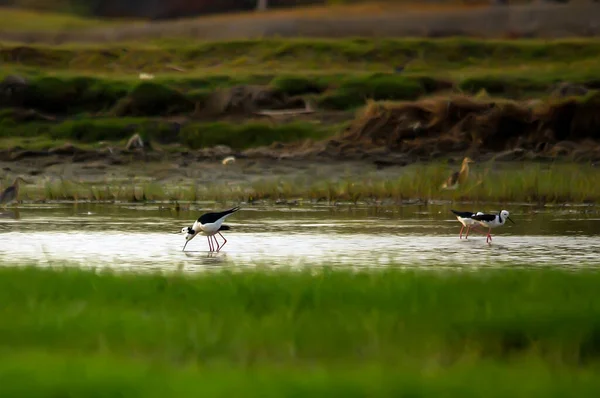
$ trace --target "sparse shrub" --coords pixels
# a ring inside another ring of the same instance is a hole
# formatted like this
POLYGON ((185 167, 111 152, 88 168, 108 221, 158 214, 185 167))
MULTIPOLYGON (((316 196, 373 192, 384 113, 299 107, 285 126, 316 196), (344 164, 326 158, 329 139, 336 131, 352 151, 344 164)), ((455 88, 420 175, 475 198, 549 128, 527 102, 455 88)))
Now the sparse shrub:
POLYGON ((120 101, 112 112, 117 116, 162 116, 181 113, 190 112, 194 109, 194 103, 184 95, 178 91, 164 85, 150 82, 144 82, 139 84, 131 91, 127 97, 120 101))
POLYGON ((213 91, 209 89, 205 89, 199 88, 201 89, 193 89, 186 93, 187 98, 188 98, 195 103, 200 103, 198 104, 204 105, 206 101, 209 97, 213 91))
POLYGON ((271 85, 277 90, 290 96, 294 96, 304 94, 320 94, 327 88, 327 84, 322 80, 315 77, 289 76, 279 76, 272 79, 271 85))
POLYGON ((72 114, 86 111, 94 112, 106 109, 114 105, 119 98, 126 94, 127 88, 125 84, 114 82, 108 82, 93 78, 85 77, 64 78, 50 77, 41 77, 30 82, 26 88, 20 103, 13 103, 12 106, 21 106, 47 112, 63 114, 72 114))
POLYGON ((126 119, 108 119, 99 121, 91 120, 76 120, 66 121, 50 128, 50 137, 57 138, 81 141, 82 142, 94 142, 102 140, 115 141, 127 138, 135 131, 131 122, 126 119))
POLYGON ((272 144, 274 142, 288 142, 312 138, 324 138, 333 132, 332 128, 326 128, 318 127, 310 123, 300 122, 274 126, 269 124, 252 122, 240 125, 222 122, 214 122, 216 123, 192 124, 184 127, 180 132, 180 142, 194 149, 219 145, 226 145, 238 149, 272 144))
POLYGON ((474 94, 484 89, 489 95, 503 95, 513 97, 518 96, 523 93, 535 91, 538 92, 544 91, 552 82, 542 82, 526 78, 518 78, 498 76, 483 76, 479 77, 468 78, 462 81, 459 86, 463 91, 474 94))
POLYGON ((381 74, 376 74, 364 77, 351 78, 342 82, 340 86, 336 89, 324 94, 320 99, 320 105, 326 108, 341 109, 347 109, 363 105, 367 99, 380 100, 413 100, 425 93, 425 89, 419 81, 401 76, 381 74))

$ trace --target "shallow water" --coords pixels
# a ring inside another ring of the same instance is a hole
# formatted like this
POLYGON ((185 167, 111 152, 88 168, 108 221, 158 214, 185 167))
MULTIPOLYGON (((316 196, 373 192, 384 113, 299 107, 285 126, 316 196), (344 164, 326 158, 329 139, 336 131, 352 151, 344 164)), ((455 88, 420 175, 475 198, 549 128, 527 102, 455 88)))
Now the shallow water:
MULTIPOLYGON (((223 232, 229 243, 217 254, 209 254, 206 237, 197 236, 182 253, 184 238, 178 232, 201 214, 215 209, 203 206, 180 212, 155 205, 52 204, 20 206, 17 212, 13 209, 0 211, 0 262, 5 265, 31 263, 49 265, 70 262, 86 266, 107 266, 141 270, 157 269, 194 271, 217 265, 250 266, 262 265, 275 266, 327 265, 360 267, 371 266, 439 267, 448 266, 481 267, 507 266, 517 264, 528 266, 594 267, 600 264, 600 209, 593 207, 556 207, 506 206, 516 224, 508 224, 492 231, 493 241, 491 245, 485 244, 485 236, 475 233, 467 240, 458 238, 460 225, 446 205, 410 206, 383 208, 348 206, 279 206, 267 207, 247 206, 226 220, 233 230, 223 232)), ((473 210, 490 212, 500 210, 498 206, 488 205, 473 210)), ((472 210, 469 206, 453 205, 458 210, 472 210)))

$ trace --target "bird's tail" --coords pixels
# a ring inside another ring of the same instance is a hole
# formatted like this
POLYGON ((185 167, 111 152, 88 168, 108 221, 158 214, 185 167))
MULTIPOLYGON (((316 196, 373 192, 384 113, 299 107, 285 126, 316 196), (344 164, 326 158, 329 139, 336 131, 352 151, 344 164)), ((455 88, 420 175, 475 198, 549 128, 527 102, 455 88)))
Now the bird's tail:
POLYGON ((451 212, 458 216, 460 215, 460 212, 459 212, 455 210, 451 209, 451 212))
POLYGON ((241 209, 239 208, 241 207, 237 206, 223 212, 223 216, 229 215, 241 209))

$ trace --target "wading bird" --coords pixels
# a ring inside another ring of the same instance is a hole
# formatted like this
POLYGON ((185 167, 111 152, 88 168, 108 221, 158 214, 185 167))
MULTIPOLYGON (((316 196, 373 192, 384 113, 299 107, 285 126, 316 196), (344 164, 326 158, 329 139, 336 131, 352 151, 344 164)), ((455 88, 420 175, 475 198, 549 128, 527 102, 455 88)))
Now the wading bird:
POLYGON ((186 234, 185 238, 186 242, 182 250, 183 252, 189 241, 198 235, 202 235, 207 236, 210 251, 215 251, 211 239, 211 238, 215 240, 217 253, 227 242, 227 241, 220 231, 225 230, 230 230, 230 226, 223 225, 224 220, 229 216, 240 209, 239 207, 235 207, 228 210, 220 212, 213 212, 204 214, 194 222, 194 224, 190 227, 184 227, 181 232, 186 234), (219 244, 216 238, 215 234, 219 234, 224 240, 223 244, 219 246, 219 244))
POLYGON ((479 223, 484 226, 488 228, 488 231, 486 239, 486 243, 491 243, 492 239, 491 234, 491 229, 496 227, 503 226, 506 222, 506 220, 510 220, 514 224, 515 224, 513 220, 509 217, 509 213, 507 210, 503 210, 498 214, 491 214, 473 215, 471 218, 479 223))
MULTIPOLYGON (((478 222, 472 219, 472 216, 477 215, 482 215, 485 213, 481 212, 474 213, 472 212, 462 212, 454 210, 450 211, 455 214, 455 215, 458 220, 462 225, 459 235, 459 238, 462 239, 462 233, 465 227, 467 228, 465 238, 466 240, 468 237, 468 235, 471 228, 477 230, 478 230, 476 226, 478 222)), ((484 231, 479 231, 482 232, 484 231)))
POLYGON ((442 184, 441 189, 456 189, 460 185, 465 183, 469 175, 469 163, 474 163, 474 161, 468 157, 465 157, 462 162, 461 169, 451 174, 446 181, 442 184))
POLYGON ((12 185, 5 189, 0 196, 0 205, 4 208, 8 204, 14 201, 18 201, 19 189, 19 182, 24 182, 22 183, 30 184, 21 177, 17 177, 14 181, 12 185))

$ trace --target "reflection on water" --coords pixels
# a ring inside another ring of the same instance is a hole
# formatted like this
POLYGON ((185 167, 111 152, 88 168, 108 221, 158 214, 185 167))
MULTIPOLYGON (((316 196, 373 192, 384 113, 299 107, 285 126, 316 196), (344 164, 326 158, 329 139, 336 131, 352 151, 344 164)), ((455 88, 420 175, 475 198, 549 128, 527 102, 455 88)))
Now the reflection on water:
MULTIPOLYGON (((4 264, 19 264, 37 262, 44 264, 80 263, 86 266, 110 266, 126 268, 194 271, 223 265, 252 266, 263 264, 270 266, 330 265, 345 266, 430 266, 461 265, 467 267, 492 267, 519 264, 538 266, 558 263, 568 267, 595 266, 600 256, 600 216, 595 208, 541 208, 510 206, 511 217, 517 224, 494 229, 492 246, 485 244, 485 236, 474 234, 467 240, 458 240, 460 225, 445 206, 409 206, 390 208, 330 207, 261 208, 248 206, 226 220, 233 230, 224 232, 228 242, 220 253, 209 253, 206 237, 198 237, 188 244, 186 252, 182 252, 184 237, 175 233, 210 208, 201 208, 179 213, 148 205, 133 206, 103 205, 34 205, 0 212, 0 261, 4 264)), ((486 206, 482 211, 499 211, 496 207, 486 206)), ((454 205, 459 210, 481 210, 467 207, 454 205)))
POLYGON ((3 211, 0 211, 0 219, 13 219, 17 220, 20 218, 20 214, 19 210, 17 208, 13 209, 3 209, 3 211))

